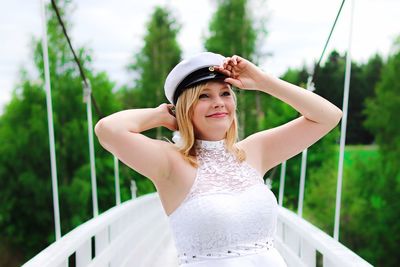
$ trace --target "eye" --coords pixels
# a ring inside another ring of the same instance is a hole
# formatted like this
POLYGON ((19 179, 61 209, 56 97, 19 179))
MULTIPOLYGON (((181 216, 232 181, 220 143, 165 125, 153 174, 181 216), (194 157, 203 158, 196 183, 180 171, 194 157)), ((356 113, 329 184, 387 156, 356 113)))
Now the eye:
POLYGON ((199 97, 199 98, 208 97, 208 95, 206 94, 201 94, 199 97))
POLYGON ((232 94, 228 91, 227 91, 222 94, 225 96, 230 96, 232 94))

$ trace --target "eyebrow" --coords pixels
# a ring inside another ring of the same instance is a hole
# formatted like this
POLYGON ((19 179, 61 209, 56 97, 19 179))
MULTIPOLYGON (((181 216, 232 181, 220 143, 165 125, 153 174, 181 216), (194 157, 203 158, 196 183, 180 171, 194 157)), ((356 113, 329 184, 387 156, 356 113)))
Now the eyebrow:
MULTIPOLYGON (((221 90, 225 89, 229 89, 231 88, 227 85, 224 86, 219 89, 221 90)), ((206 91, 210 91, 212 89, 208 88, 204 88, 202 91, 202 92, 206 91)))

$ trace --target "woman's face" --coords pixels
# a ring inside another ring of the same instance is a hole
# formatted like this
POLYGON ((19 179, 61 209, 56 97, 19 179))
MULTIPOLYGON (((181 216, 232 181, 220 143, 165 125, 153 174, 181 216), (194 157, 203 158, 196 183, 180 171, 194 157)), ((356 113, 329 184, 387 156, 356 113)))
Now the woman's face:
POLYGON ((227 131, 230 127, 234 118, 236 107, 233 96, 228 83, 217 81, 211 81, 203 88, 199 96, 199 98, 193 109, 193 115, 192 120, 195 132, 196 139, 215 141, 224 139, 227 131))

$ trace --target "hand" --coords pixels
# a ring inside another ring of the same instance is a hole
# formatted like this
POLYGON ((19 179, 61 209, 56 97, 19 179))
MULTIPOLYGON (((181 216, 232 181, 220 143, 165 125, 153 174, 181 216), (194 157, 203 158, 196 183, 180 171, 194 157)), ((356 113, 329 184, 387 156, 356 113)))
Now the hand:
POLYGON ((222 65, 214 67, 214 69, 224 74, 229 77, 224 80, 226 82, 232 85, 241 89, 257 90, 263 75, 263 72, 255 65, 249 61, 241 57, 235 55, 231 57, 227 57, 224 61, 222 65))
POLYGON ((177 121, 174 113, 175 112, 171 110, 174 108, 174 105, 170 104, 162 103, 157 108, 161 113, 162 122, 162 126, 166 127, 167 128, 172 131, 177 131, 178 129, 177 121))

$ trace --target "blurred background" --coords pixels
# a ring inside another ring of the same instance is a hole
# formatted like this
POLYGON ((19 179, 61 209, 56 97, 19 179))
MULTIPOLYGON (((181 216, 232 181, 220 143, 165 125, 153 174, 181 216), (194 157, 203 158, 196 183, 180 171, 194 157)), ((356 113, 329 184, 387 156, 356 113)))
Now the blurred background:
MULTIPOLYGON (((72 44, 86 76, 90 82, 99 112, 93 112, 94 125, 100 117, 123 109, 154 107, 167 101, 162 90, 166 75, 182 58, 204 50, 229 55, 238 54, 250 60, 267 72, 305 88, 309 76, 314 72, 315 92, 342 109, 346 55, 349 41, 350 1, 345 3, 320 65, 314 70, 342 1, 215 0, 191 1, 178 0, 116 1, 95 0, 79 1, 58 0, 57 4, 72 44)), ((400 194, 400 125, 396 118, 400 111, 400 32, 398 15, 400 0, 357 0, 355 4, 351 54, 352 58, 341 213, 340 242, 375 266, 400 266, 398 253, 400 218, 399 200, 400 194)), ((19 266, 55 241, 51 184, 50 162, 41 34, 40 1, 21 0, 0 2, 0 156, 0 266, 19 266)), ((47 30, 53 109, 62 235, 92 218, 90 171, 87 131, 86 106, 83 102, 82 79, 54 10, 47 1, 47 30)), ((303 217, 330 235, 333 231, 340 131, 340 125, 309 149, 303 217)), ((283 124, 297 117, 297 111, 281 101, 260 92, 238 91, 240 137, 283 124)), ((103 149, 95 139, 95 148, 99 212, 104 212, 115 205, 115 194, 112 155, 103 149)), ((284 207, 295 211, 297 207, 301 154, 287 161, 284 207)), ((120 171, 121 201, 131 199, 131 180, 136 182, 139 196, 156 191, 151 181, 121 164, 120 171)), ((272 189, 277 197, 279 188, 279 165, 264 176, 272 182, 272 189)), ((157 128, 144 133, 153 138, 171 138, 171 132, 165 128, 157 128)))

